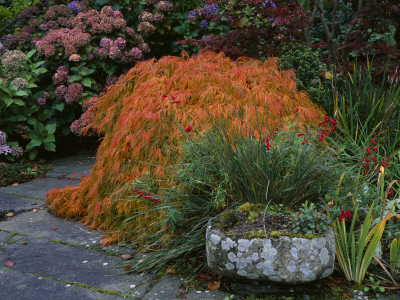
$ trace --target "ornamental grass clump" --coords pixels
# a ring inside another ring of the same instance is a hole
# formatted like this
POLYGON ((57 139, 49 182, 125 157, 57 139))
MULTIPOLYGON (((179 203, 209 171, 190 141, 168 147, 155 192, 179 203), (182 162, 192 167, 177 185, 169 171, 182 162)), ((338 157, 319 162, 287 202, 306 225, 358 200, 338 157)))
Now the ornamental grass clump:
POLYGON ((135 240, 141 245, 146 236, 161 229, 156 225, 152 225, 156 219, 163 218, 163 210, 158 210, 157 216, 151 216, 144 212, 163 202, 161 197, 149 199, 139 198, 126 200, 131 194, 131 182, 147 173, 155 182, 152 191, 139 189, 147 194, 157 195, 162 193, 162 188, 170 178, 166 168, 176 163, 179 153, 177 147, 186 135, 208 130, 211 120, 225 119, 228 125, 226 129, 228 133, 241 126, 254 127, 262 123, 265 130, 273 133, 295 117, 300 125, 317 124, 324 113, 302 93, 298 93, 290 71, 279 71, 277 59, 270 58, 264 63, 255 60, 245 59, 233 61, 221 54, 206 52, 192 58, 165 57, 157 61, 153 60, 139 63, 104 93, 90 103, 86 112, 81 118, 82 124, 88 124, 83 130, 92 131, 104 136, 97 152, 97 159, 88 177, 83 179, 79 186, 53 190, 48 193, 46 200, 57 215, 69 218, 77 218, 93 228, 101 228, 107 230, 104 244, 135 240), (138 216, 130 222, 123 222, 134 216, 138 216), (161 199, 159 203, 153 204, 156 198, 161 199))

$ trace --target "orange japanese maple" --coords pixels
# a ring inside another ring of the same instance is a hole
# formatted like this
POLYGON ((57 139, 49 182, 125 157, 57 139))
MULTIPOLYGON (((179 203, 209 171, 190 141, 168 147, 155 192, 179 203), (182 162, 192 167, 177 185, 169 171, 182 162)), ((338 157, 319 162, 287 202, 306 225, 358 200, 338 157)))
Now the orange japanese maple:
POLYGON ((83 179, 77 187, 68 187, 50 191, 45 198, 57 215, 69 218, 78 218, 93 228, 106 229, 104 244, 138 239, 138 227, 141 235, 158 231, 152 225, 152 218, 145 214, 129 222, 124 222, 130 217, 149 208, 154 203, 143 198, 130 199, 132 181, 147 172, 157 179, 168 179, 163 167, 173 164, 177 159, 177 146, 185 134, 206 130, 212 120, 222 118, 231 122, 233 126, 255 126, 259 117, 263 118, 269 133, 295 118, 300 124, 319 123, 323 115, 323 111, 310 101, 306 95, 297 91, 292 72, 278 70, 278 59, 270 58, 264 63, 256 60, 244 59, 233 61, 221 54, 206 52, 194 57, 165 57, 157 61, 152 60, 139 63, 99 97, 97 102, 85 113, 90 119, 90 125, 85 129, 94 131, 103 136, 101 144, 97 152, 97 158, 89 176, 83 179))

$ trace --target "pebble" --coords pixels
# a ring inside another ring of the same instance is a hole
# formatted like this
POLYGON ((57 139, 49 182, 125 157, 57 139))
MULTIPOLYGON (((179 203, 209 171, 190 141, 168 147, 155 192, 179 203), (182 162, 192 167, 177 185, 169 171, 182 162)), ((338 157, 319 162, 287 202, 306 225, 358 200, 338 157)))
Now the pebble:
POLYGON ((104 266, 107 266, 109 264, 107 263, 103 263, 104 266))
POLYGON ((130 285, 131 290, 132 289, 136 287, 136 285, 130 285))

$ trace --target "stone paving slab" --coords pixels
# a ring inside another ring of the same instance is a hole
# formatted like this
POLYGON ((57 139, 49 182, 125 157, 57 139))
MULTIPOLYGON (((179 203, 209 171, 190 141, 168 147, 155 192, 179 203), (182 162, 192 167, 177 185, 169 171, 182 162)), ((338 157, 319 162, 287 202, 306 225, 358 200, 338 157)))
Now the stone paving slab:
POLYGON ((172 276, 167 274, 162 277, 151 289, 144 297, 143 300, 170 299, 175 299, 177 291, 178 291, 179 287, 183 282, 180 278, 179 276, 172 276))
POLYGON ((98 245, 100 240, 101 231, 94 230, 90 230, 84 227, 82 223, 69 221, 55 216, 49 213, 45 208, 36 212, 27 212, 8 219, 6 222, 0 222, 0 230, 2 230, 27 235, 32 237, 41 238, 52 240, 62 241, 66 243, 86 247, 98 245), (57 227, 57 230, 51 230, 52 227, 57 227))
POLYGON ((116 245, 111 245, 101 248, 99 243, 103 232, 99 230, 91 230, 84 226, 83 223, 66 220, 58 217, 50 213, 45 209, 42 209, 37 212, 27 212, 8 219, 9 220, 0 223, 0 230, 26 235, 37 238, 42 238, 50 240, 62 241, 62 242, 82 247, 87 247, 124 254, 133 252, 132 250, 116 245), (52 227, 57 227, 57 230, 51 230, 52 227))
POLYGON ((16 213, 37 208, 44 204, 42 200, 37 200, 20 196, 17 196, 0 193, 0 214, 5 213, 12 211, 16 213))
POLYGON ((80 182, 76 180, 65 179, 49 178, 41 178, 43 179, 38 179, 28 182, 20 184, 16 186, 9 186, 0 188, 0 194, 5 194, 18 195, 32 198, 41 199, 45 199, 45 196, 48 191, 54 188, 62 188, 68 186, 76 186, 80 182))
POLYGON ((16 264, 11 268, 16 271, 38 274, 38 276, 56 278, 60 280, 79 283, 106 290, 114 291, 123 294, 130 292, 134 293, 136 297, 143 297, 152 278, 152 275, 122 275, 123 269, 117 266, 123 262, 121 258, 109 255, 102 252, 70 246, 41 239, 37 239, 20 235, 18 242, 7 244, 3 247, 3 252, 0 257, 0 266, 5 266, 7 261, 12 261, 16 264))
POLYGON ((55 300, 63 300, 67 299, 72 300, 80 300, 84 299, 91 300, 106 300, 121 299, 119 296, 115 295, 106 294, 79 286, 71 285, 51 279, 20 272, 5 268, 1 268, 0 271, 1 293, 0 299, 5 300, 16 300, 20 299, 27 300, 50 299, 55 300))
MULTIPOLYGON (((199 291, 192 288, 193 289, 189 289, 188 293, 186 295, 186 299, 195 300, 209 300, 213 299, 218 300, 223 300, 227 297, 231 297, 232 293, 227 293, 219 290, 213 291, 205 290, 207 291, 199 291)), ((238 299, 240 298, 236 297, 232 299, 238 299)))
POLYGON ((45 175, 48 177, 63 177, 69 180, 72 176, 75 180, 79 180, 81 176, 85 175, 88 176, 93 165, 95 161, 95 153, 88 153, 84 154, 80 154, 76 156, 61 158, 56 160, 52 162, 53 167, 52 171, 49 172, 45 175))

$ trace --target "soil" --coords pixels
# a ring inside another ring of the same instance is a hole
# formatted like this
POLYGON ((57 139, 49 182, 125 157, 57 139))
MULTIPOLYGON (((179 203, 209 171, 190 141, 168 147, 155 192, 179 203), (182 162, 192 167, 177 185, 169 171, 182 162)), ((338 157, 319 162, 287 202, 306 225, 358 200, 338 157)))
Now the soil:
POLYGON ((230 211, 220 215, 219 223, 221 228, 229 235, 238 238, 251 238, 271 236, 279 237, 281 235, 286 235, 291 234, 292 229, 294 226, 294 218, 289 214, 265 214, 265 218, 263 213, 259 212, 246 211, 242 212, 238 211, 230 211))

